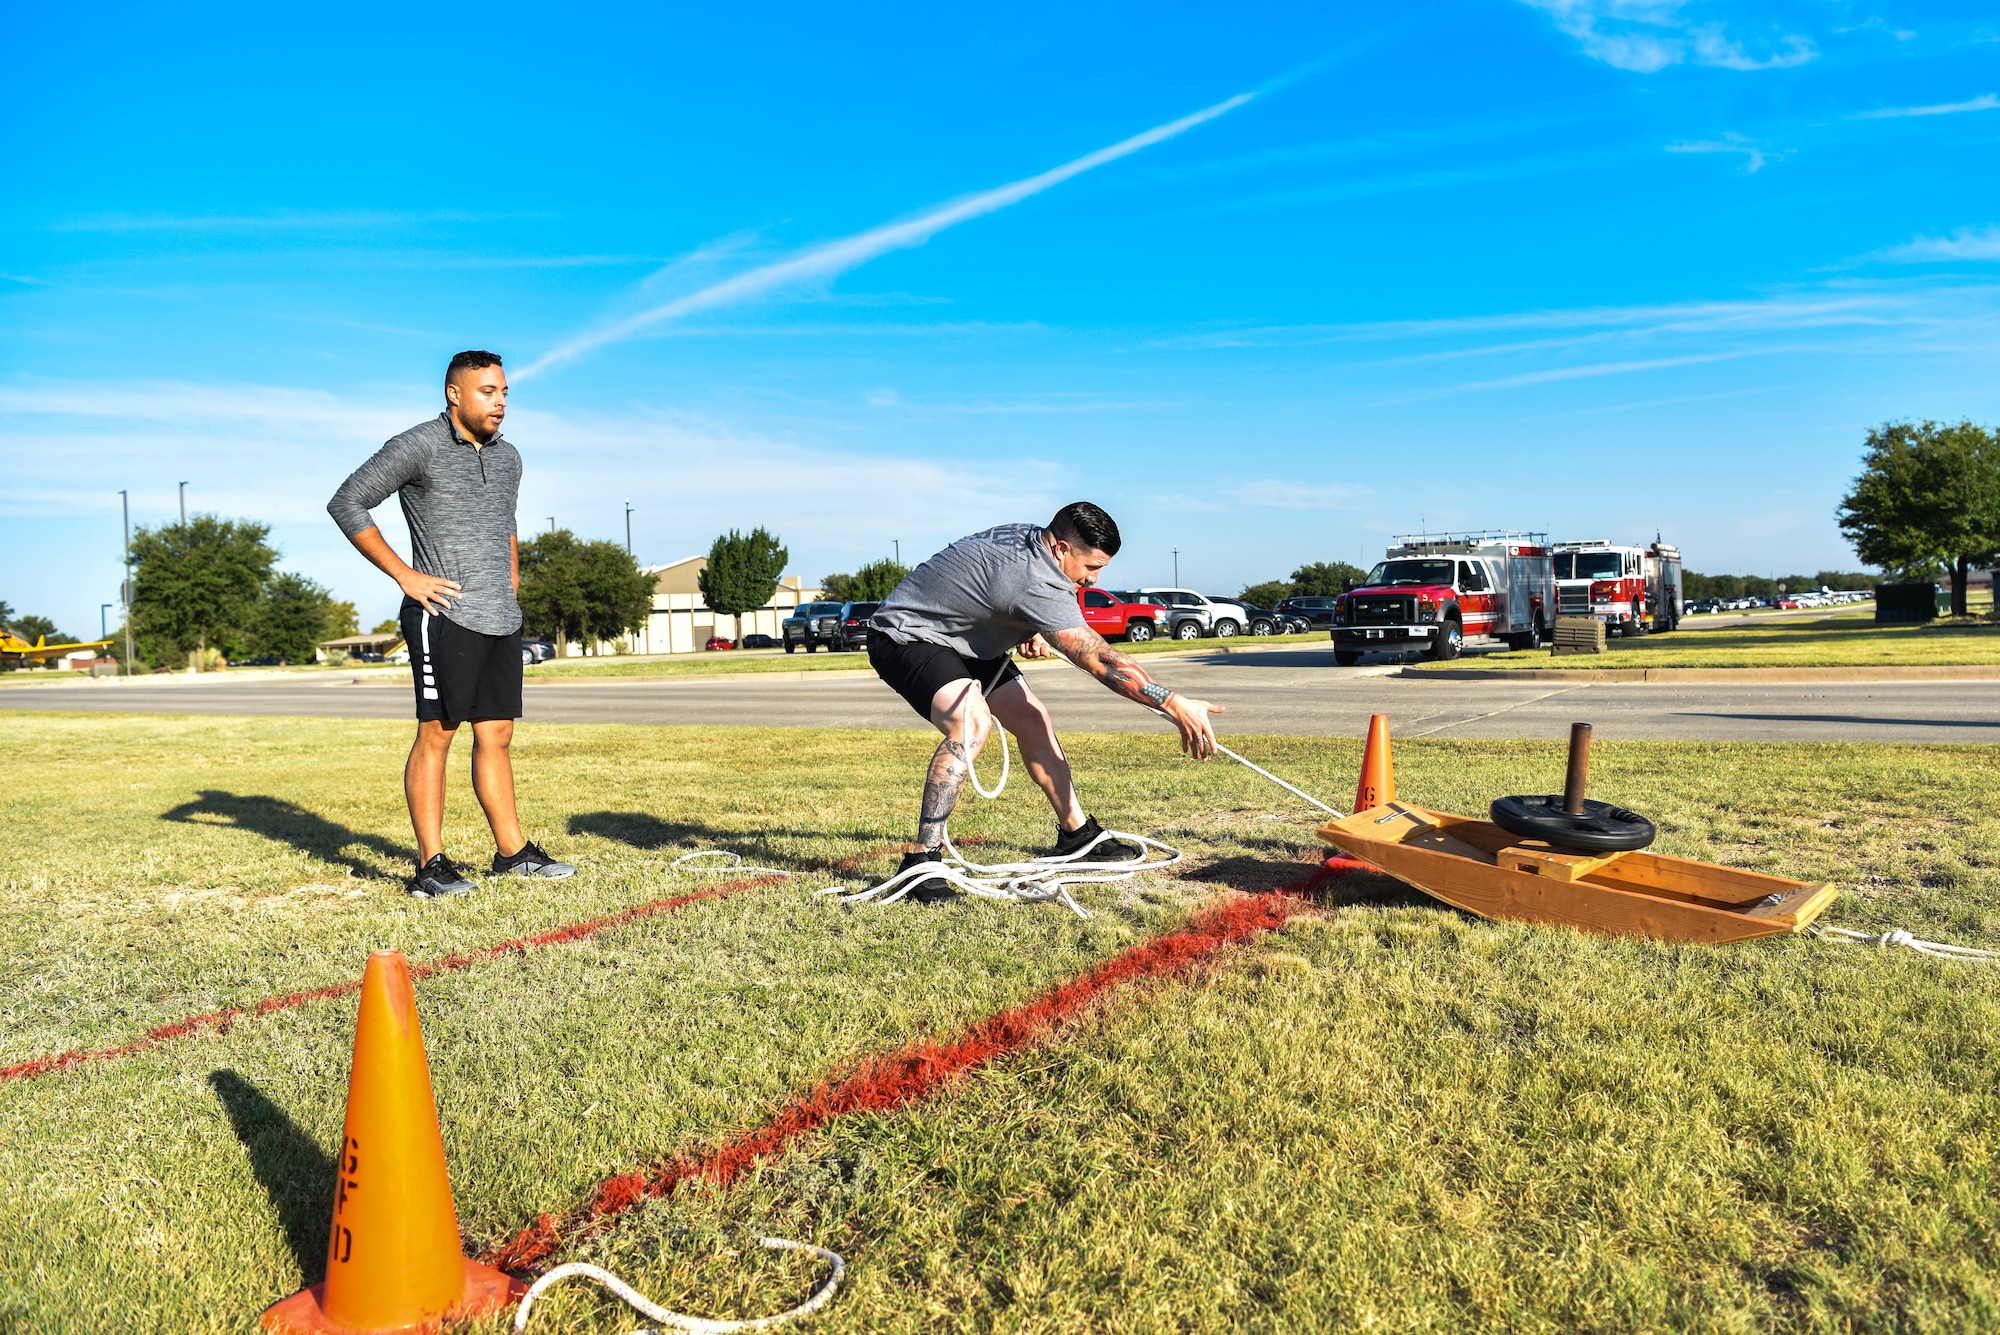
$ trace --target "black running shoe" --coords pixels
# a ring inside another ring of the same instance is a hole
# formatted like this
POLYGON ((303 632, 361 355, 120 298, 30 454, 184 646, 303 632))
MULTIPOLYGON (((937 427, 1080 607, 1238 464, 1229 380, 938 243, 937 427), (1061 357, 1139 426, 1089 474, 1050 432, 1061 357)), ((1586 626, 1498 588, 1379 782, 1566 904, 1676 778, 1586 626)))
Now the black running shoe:
MULTIPOLYGON (((918 880, 910 887, 904 897, 919 903, 935 903, 946 902, 960 897, 960 891, 944 878, 927 878, 918 880)), ((942 853, 936 849, 927 849, 906 853, 898 870, 899 874, 913 867, 931 863, 942 865, 942 853)))
MULTIPOLYGON (((1103 829, 1095 817, 1091 816, 1074 831, 1064 832, 1059 828, 1055 848, 1050 856, 1065 857, 1075 854, 1103 834, 1103 829)), ((1136 860, 1141 855, 1141 848, 1119 839, 1105 839, 1077 860, 1085 862, 1124 862, 1136 860)))
POLYGON ((416 898, 431 899, 469 894, 475 887, 445 854, 439 853, 423 864, 418 870, 409 887, 409 893, 416 898))
POLYGON ((491 873, 495 875, 513 874, 550 879, 562 879, 575 874, 576 867, 553 859, 533 841, 529 841, 513 855, 503 856, 496 851, 491 867, 491 873))

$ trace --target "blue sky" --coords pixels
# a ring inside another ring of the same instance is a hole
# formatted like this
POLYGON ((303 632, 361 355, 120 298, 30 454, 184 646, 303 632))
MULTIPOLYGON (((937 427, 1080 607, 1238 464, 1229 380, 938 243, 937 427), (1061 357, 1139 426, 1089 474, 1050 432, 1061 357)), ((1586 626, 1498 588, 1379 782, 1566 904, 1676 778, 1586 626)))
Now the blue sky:
POLYGON ((527 457, 521 524, 622 539, 627 497, 642 561, 694 553, 724 527, 770 526, 809 579, 901 549, 907 561, 969 531, 1087 496, 1111 509, 1127 535, 1113 583, 1187 582, 1220 593, 1318 559, 1372 560, 1392 532, 1472 525, 1679 542, 1696 570, 1765 572, 1855 565, 1831 519, 1870 425, 1898 417, 2000 420, 2000 17, 1953 5, 1471 0, 1411 6, 1054 6, 955 16, 948 7, 466 7, 315 10, 8 7, 0 36, 0 599, 86 632, 119 580, 119 487, 131 488, 135 524, 172 520, 181 479, 194 509, 269 521, 285 560, 382 618, 398 595, 347 548, 322 508, 338 481, 385 438, 436 412, 443 361, 466 345, 498 349, 518 375, 508 432, 527 457))

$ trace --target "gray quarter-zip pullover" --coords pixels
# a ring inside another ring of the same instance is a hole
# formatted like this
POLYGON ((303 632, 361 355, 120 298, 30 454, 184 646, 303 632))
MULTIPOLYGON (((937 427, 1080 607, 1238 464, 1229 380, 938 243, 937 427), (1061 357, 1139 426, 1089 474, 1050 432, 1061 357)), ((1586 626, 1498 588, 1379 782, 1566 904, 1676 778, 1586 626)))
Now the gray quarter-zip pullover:
POLYGON ((522 617, 512 584, 512 540, 516 533, 516 505, 523 463, 517 450, 500 435, 478 450, 442 414, 392 438, 341 485, 327 505, 328 512, 350 540, 375 524, 368 511, 398 493, 412 539, 412 567, 422 573, 458 582, 460 591, 445 616, 463 628, 489 635, 507 635, 521 628, 522 617))

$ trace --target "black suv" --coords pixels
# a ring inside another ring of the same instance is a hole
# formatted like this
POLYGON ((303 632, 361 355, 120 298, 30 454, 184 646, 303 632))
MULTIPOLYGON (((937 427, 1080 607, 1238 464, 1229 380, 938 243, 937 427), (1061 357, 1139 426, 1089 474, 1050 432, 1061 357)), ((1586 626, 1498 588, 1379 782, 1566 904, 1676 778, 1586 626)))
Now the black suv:
POLYGON ((836 602, 814 602, 800 605, 780 623, 781 637, 785 652, 792 653, 802 646, 810 653, 823 646, 834 652, 845 647, 846 639, 842 622, 843 609, 848 605, 836 602))
POLYGON ((1281 600, 1274 609, 1278 614, 1304 619, 1314 629, 1331 629, 1333 622, 1333 614, 1336 598, 1329 596, 1297 596, 1281 600))
POLYGON ((850 602, 844 605, 840 614, 841 639, 837 643, 837 647, 848 649, 866 649, 868 640, 870 618, 880 605, 879 601, 865 602, 850 602))

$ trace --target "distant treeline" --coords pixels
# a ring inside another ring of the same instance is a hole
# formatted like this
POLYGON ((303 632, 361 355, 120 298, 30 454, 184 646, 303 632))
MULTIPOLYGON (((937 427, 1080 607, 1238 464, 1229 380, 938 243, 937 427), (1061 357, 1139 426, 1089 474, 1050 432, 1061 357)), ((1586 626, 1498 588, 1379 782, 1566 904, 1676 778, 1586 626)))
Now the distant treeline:
POLYGON ((1802 574, 1777 577, 1734 575, 1707 575, 1688 570, 1683 573, 1683 597, 1689 599, 1765 597, 1822 589, 1844 591, 1872 589, 1882 580, 1881 576, 1855 572, 1821 571, 1811 577, 1802 574))
POLYGON ((1269 609, 1282 599, 1298 596, 1333 596, 1344 592, 1344 582, 1348 580, 1359 582, 1367 573, 1361 568, 1342 561, 1308 563, 1296 569, 1288 580, 1266 581, 1245 586, 1238 596, 1245 602, 1269 609))

